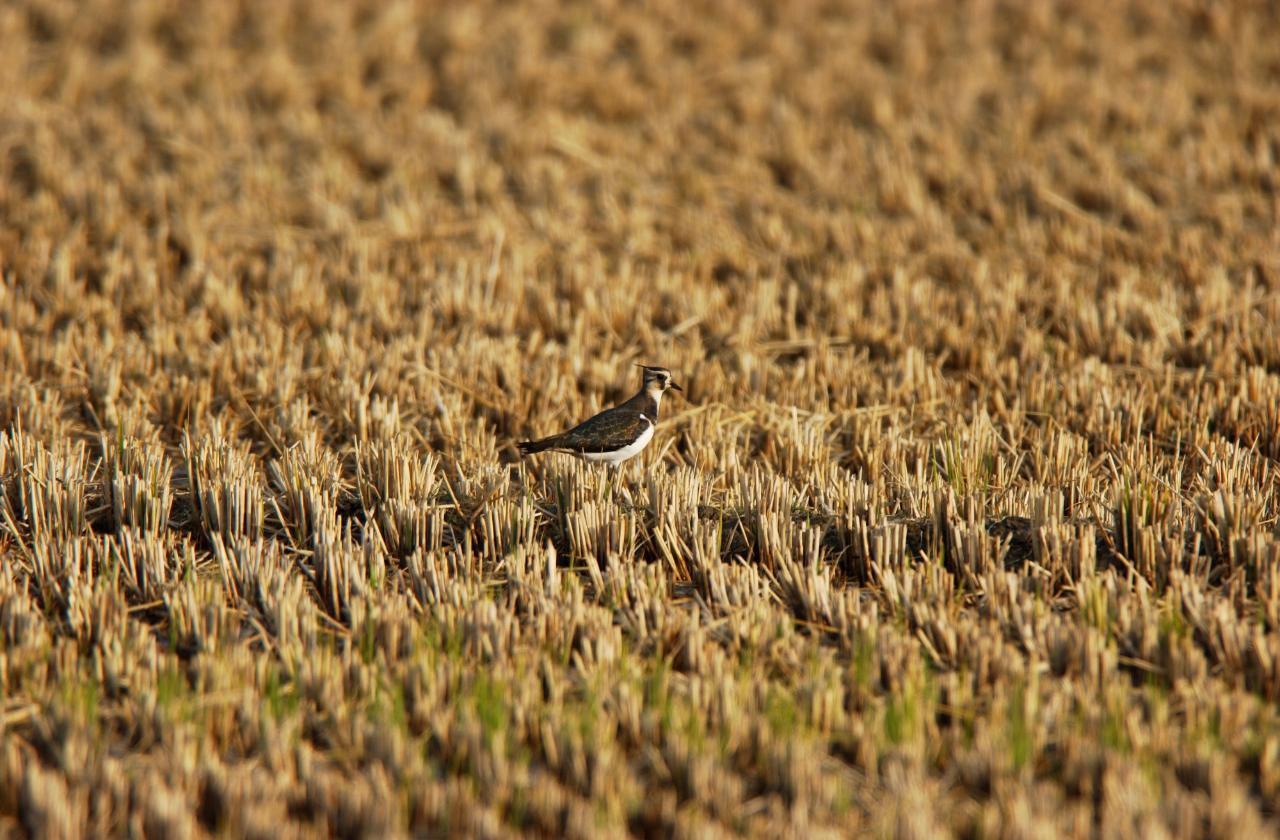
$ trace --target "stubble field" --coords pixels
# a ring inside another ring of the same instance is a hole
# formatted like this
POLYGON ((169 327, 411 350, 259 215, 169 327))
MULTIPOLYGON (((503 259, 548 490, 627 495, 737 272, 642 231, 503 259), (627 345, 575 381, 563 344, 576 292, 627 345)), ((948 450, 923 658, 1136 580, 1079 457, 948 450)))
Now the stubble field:
POLYGON ((1280 787, 1280 17, 1274 4, 977 2, 295 3, 46 0, 0 4, 0 835, 43 836, 661 836, 1256 837, 1276 834, 1280 787), (671 367, 688 397, 667 399, 655 443, 615 477, 557 454, 519 462, 513 441, 553 432, 631 394, 639 361, 671 367))

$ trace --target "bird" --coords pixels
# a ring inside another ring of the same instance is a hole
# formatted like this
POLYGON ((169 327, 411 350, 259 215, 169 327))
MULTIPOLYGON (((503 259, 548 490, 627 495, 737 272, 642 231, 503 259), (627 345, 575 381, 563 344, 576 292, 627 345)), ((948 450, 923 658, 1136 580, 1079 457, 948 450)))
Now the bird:
POLYGON ((641 389, 627 401, 606 410, 559 434, 536 440, 519 442, 517 446, 522 456, 548 451, 569 453, 588 462, 603 463, 615 468, 644 449, 654 437, 662 397, 667 390, 683 391, 667 368, 637 364, 643 371, 641 389))

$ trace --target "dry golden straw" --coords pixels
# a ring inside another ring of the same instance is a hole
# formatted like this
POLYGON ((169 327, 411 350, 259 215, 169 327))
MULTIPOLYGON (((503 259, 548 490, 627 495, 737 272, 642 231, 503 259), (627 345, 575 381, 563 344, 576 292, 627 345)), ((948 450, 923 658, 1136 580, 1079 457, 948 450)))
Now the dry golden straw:
POLYGON ((1264 837, 1280 831, 1280 20, 1268 4, 844 2, 229 2, 17 0, 0 6, 0 837, 547 836, 1264 837), (568 426, 632 394, 635 360, 670 367, 687 393, 666 399, 653 443, 615 474, 557 454, 519 461, 513 443, 568 426))

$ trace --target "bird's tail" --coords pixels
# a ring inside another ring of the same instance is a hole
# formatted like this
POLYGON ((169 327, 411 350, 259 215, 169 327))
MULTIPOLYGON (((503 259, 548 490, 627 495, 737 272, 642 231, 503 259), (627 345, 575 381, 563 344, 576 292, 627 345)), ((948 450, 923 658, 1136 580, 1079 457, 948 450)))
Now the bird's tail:
POLYGON ((539 440, 518 442, 517 446, 522 456, 525 456, 544 451, 554 446, 554 437, 539 440))

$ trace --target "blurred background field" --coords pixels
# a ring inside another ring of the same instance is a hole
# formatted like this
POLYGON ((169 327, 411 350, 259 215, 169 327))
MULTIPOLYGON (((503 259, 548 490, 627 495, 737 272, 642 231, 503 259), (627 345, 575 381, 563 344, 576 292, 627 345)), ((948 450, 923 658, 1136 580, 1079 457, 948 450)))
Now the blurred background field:
POLYGON ((18 0, 0 7, 0 835, 39 836, 664 836, 1253 837, 1275 835, 1280 787, 1280 12, 1275 3, 1126 2, 230 2, 18 0), (688 398, 667 400, 655 443, 615 478, 558 455, 518 463, 513 441, 558 430, 632 393, 636 360, 672 367, 688 398))

